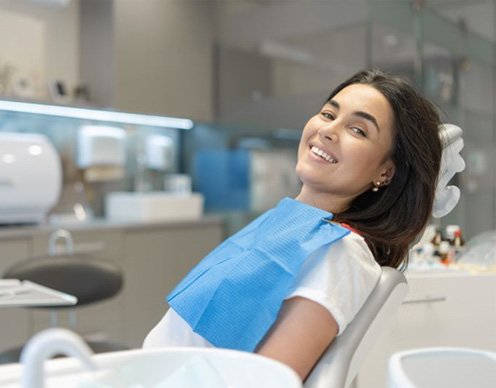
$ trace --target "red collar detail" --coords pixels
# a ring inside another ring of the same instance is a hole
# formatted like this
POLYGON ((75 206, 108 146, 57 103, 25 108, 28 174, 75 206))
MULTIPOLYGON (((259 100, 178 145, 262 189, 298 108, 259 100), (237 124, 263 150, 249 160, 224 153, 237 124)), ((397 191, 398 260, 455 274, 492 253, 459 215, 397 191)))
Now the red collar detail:
POLYGON ((352 232, 357 233, 355 234, 361 235, 361 233, 356 229, 345 223, 340 223, 340 225, 349 230, 352 232))

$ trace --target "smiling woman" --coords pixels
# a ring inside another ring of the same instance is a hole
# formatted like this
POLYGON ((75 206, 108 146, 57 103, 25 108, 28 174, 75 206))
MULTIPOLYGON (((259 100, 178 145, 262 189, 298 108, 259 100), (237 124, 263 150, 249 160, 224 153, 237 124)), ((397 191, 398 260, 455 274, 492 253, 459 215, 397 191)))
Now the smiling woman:
POLYGON ((372 188, 374 182, 382 182, 383 186, 394 176, 394 164, 390 158, 393 134, 393 112, 386 98, 373 87, 366 85, 351 85, 341 91, 323 106, 322 110, 309 120, 304 129, 298 152, 299 159, 296 171, 304 186, 297 199, 307 202, 336 214, 346 210, 353 198, 372 188))
MULTIPOLYGON (((358 73, 340 85, 332 92, 327 101, 338 99, 340 94, 351 87, 366 86, 378 93, 387 101, 391 114, 391 147, 385 156, 378 155, 377 160, 387 164, 392 162, 392 169, 384 174, 379 179, 371 181, 375 188, 366 191, 355 197, 347 209, 336 215, 336 219, 347 224, 360 231, 379 264, 397 267, 406 266, 408 248, 429 220, 434 200, 434 192, 439 173, 442 148, 438 132, 441 122, 437 108, 420 94, 405 80, 376 71, 358 73)), ((376 116, 380 130, 386 123, 382 124, 380 116, 376 116)), ((373 114, 372 107, 365 109, 359 109, 373 114)))
POLYGON ((403 80, 375 71, 360 72, 337 87, 317 114, 308 121, 304 128, 299 146, 296 172, 303 184, 300 194, 294 199, 286 198, 222 244, 202 260, 168 296, 170 309, 146 338, 144 347, 185 346, 221 347, 256 352, 283 362, 293 368, 304 380, 332 340, 343 332, 360 309, 379 279, 382 265, 398 267, 405 262, 408 246, 429 220, 441 158, 441 144, 438 133, 440 121, 435 108, 403 80))

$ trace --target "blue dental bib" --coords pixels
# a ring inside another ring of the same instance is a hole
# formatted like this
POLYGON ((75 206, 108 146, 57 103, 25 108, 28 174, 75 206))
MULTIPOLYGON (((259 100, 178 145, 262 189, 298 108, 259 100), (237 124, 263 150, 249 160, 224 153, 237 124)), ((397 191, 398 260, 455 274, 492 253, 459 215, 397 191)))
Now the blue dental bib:
POLYGON ((274 208, 266 212, 233 236, 226 240, 203 259, 176 287, 167 297, 170 307, 190 325, 193 330, 214 346, 218 347, 248 351, 253 351, 275 321, 284 299, 289 293, 306 258, 318 249, 339 240, 349 233, 347 229, 331 222, 332 214, 290 198, 285 198, 274 208))

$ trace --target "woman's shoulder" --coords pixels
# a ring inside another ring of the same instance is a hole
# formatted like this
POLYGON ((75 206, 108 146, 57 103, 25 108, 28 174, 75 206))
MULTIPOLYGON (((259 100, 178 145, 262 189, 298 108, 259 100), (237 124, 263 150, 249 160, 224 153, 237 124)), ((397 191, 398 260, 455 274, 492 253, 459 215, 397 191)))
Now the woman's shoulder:
POLYGON ((348 278, 361 279, 360 283, 365 283, 372 287, 377 283, 381 273, 381 268, 374 257, 363 237, 355 232, 351 232, 341 239, 314 252, 305 262, 299 276, 299 281, 304 283, 311 278, 312 283, 317 279, 324 284, 333 283, 337 282, 342 283, 342 278, 348 278))
POLYGON ((380 277, 381 269, 363 238, 355 232, 351 232, 341 239, 314 252, 305 262, 295 284, 294 289, 288 298, 295 296, 300 296, 314 301, 322 305, 331 313, 338 324, 340 334, 364 303, 366 299, 377 283, 380 277))
POLYGON ((357 233, 353 231, 341 239, 327 246, 320 249, 310 256, 305 262, 297 282, 298 286, 316 286, 321 288, 325 288, 327 292, 332 288, 337 287, 341 289, 348 288, 353 292, 362 292, 366 293, 370 292, 377 283, 380 277, 382 271, 380 266, 377 262, 364 239, 357 233))
POLYGON ((365 240, 360 234, 353 230, 343 238, 335 243, 329 246, 326 252, 326 256, 328 260, 335 261, 340 259, 345 260, 350 264, 360 265, 369 267, 374 270, 374 272, 380 273, 381 269, 365 240))

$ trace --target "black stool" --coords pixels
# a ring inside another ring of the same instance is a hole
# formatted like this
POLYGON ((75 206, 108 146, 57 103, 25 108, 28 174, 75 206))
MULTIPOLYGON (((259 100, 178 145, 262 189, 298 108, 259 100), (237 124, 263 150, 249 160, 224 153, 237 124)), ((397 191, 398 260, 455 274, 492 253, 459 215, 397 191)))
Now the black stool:
MULTIPOLYGON (((10 278, 29 281, 75 296, 78 300, 76 306, 46 306, 42 308, 59 309, 76 308, 80 306, 87 305, 102 301, 112 297, 120 291, 123 285, 123 275, 119 266, 111 260, 95 257, 91 255, 59 254, 54 254, 51 244, 51 255, 39 257, 35 257, 18 262, 11 267, 3 274, 3 278, 10 278)), ((129 349, 128 346, 108 341, 86 341, 90 347, 95 353, 99 353, 129 349)), ((0 364, 5 363, 18 362, 22 347, 5 350, 0 355, 0 364)), ((63 236, 67 241, 68 250, 72 251, 72 240, 67 231, 57 231, 56 238, 63 236)))

